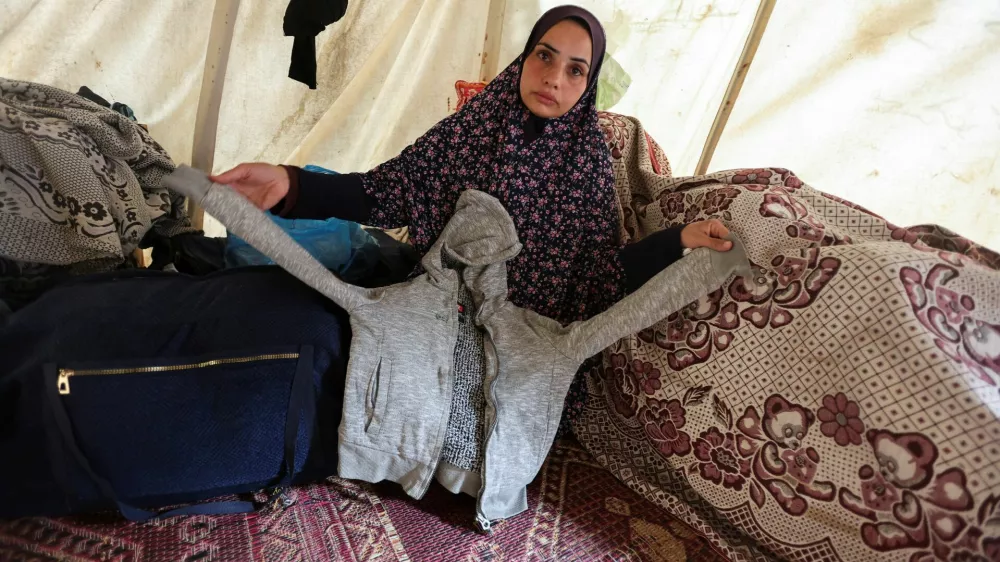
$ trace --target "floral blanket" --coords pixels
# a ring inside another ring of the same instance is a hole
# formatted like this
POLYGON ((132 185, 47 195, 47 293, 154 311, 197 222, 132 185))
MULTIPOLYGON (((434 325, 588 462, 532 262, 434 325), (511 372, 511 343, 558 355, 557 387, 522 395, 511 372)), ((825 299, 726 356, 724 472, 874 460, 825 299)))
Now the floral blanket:
POLYGON ((589 401, 574 429, 584 445, 624 483, 691 524, 736 561, 777 558, 799 561, 1000 561, 1000 265, 1000 255, 938 227, 901 228, 860 207, 810 187, 788 170, 773 168, 722 172, 698 177, 672 177, 665 156, 635 119, 604 113, 601 120, 613 158, 622 211, 623 240, 636 240, 666 226, 718 217, 745 241, 757 278, 750 284, 739 278, 638 335, 621 340, 603 354, 603 363, 588 375, 589 401))

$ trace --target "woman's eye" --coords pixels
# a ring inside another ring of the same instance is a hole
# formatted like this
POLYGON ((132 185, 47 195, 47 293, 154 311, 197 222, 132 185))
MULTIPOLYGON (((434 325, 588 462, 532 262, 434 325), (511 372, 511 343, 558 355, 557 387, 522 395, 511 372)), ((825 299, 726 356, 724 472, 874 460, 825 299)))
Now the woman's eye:
POLYGON ((580 77, 578 76, 583 76, 583 72, 580 68, 576 67, 574 67, 571 71, 574 77, 575 76, 580 77))
POLYGON ((538 54, 539 59, 543 61, 548 61, 549 57, 548 53, 544 51, 540 51, 538 54))

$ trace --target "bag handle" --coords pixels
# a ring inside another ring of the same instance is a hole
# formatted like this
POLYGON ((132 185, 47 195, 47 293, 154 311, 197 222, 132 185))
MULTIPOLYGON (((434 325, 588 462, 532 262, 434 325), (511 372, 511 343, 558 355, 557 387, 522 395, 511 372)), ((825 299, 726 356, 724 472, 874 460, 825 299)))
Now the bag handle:
MULTIPOLYGON (((187 515, 222 515, 254 512, 256 508, 253 502, 237 500, 201 503, 159 512, 138 508, 121 501, 110 482, 98 474, 77 444, 70 420, 57 388, 58 371, 54 364, 47 364, 44 368, 45 385, 56 431, 71 458, 95 484, 102 495, 115 502, 123 516, 128 520, 138 522, 187 515)), ((312 379, 313 346, 302 346, 291 387, 285 424, 283 464, 278 486, 290 483, 295 473, 296 447, 299 426, 303 411, 314 412, 314 387, 312 379)), ((56 446, 51 448, 55 454, 53 461, 62 466, 68 466, 61 457, 64 448, 56 446)), ((68 490, 73 488, 64 481, 64 488, 68 490)))

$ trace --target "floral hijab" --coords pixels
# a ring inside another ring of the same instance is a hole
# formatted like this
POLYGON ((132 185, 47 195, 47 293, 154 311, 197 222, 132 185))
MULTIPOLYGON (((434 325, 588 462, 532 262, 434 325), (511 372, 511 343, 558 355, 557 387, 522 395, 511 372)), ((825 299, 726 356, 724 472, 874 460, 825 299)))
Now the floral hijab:
POLYGON ((524 248, 520 254, 507 262, 509 299, 515 304, 566 323, 598 314, 622 297, 624 281, 617 255, 619 249, 617 200, 608 150, 598 124, 596 105, 596 80, 604 50, 604 33, 594 16, 577 7, 561 7, 544 14, 536 25, 523 54, 456 113, 442 120, 398 156, 363 175, 366 192, 375 200, 370 223, 381 228, 408 226, 411 242, 422 255, 430 248, 451 216, 460 193, 467 189, 483 190, 500 200, 513 220, 524 248), (588 88, 575 107, 563 116, 539 122, 520 100, 519 86, 522 63, 548 28, 567 18, 573 18, 589 28, 594 46, 593 67, 588 88), (534 133, 526 139, 527 127, 534 133))

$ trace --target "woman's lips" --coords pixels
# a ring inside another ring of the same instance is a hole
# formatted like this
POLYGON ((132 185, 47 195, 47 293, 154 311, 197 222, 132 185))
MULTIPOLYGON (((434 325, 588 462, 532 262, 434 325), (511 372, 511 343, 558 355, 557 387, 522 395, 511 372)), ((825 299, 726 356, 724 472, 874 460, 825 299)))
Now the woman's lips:
POLYGON ((545 105, 556 105, 556 100, 552 97, 542 93, 536 92, 534 94, 541 104, 545 105))

